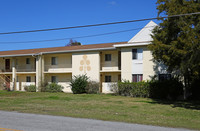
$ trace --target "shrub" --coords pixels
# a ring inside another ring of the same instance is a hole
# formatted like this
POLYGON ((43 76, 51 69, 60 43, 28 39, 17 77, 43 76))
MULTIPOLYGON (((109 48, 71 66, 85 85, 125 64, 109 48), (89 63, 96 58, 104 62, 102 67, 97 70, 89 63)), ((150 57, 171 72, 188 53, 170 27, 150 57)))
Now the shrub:
POLYGON ((118 94, 121 95, 125 96, 140 97, 149 97, 149 83, 147 82, 141 81, 143 82, 136 82, 138 83, 134 82, 125 81, 123 82, 118 82, 118 94))
POLYGON ((30 92, 36 92, 36 86, 34 85, 29 85, 31 86, 26 86, 24 87, 25 91, 30 92))
POLYGON ((71 79, 70 84, 72 88, 72 92, 75 94, 87 93, 86 92, 86 90, 85 90, 88 85, 88 80, 89 78, 85 75, 80 75, 76 76, 73 76, 72 81, 71 79))
POLYGON ((46 87, 42 87, 41 90, 43 92, 64 92, 62 91, 63 87, 62 86, 57 84, 58 83, 50 83, 52 84, 48 84, 46 87))
POLYGON ((85 89, 86 93, 91 94, 95 94, 99 93, 99 91, 100 83, 95 81, 88 81, 88 83, 85 89))
POLYGON ((164 99, 171 99, 175 100, 176 99, 181 95, 183 94, 183 84, 179 81, 176 79, 172 79, 170 80, 166 80, 162 81, 154 80, 150 82, 150 96, 151 98, 164 99))
POLYGON ((191 94, 190 99, 196 100, 200 100, 200 94, 199 96, 200 92, 200 79, 196 79, 192 81, 191 85, 191 89, 190 90, 191 94))
POLYGON ((132 88, 130 93, 132 97, 149 97, 149 83, 147 82, 142 81, 142 82, 133 83, 132 87, 134 88, 132 88))

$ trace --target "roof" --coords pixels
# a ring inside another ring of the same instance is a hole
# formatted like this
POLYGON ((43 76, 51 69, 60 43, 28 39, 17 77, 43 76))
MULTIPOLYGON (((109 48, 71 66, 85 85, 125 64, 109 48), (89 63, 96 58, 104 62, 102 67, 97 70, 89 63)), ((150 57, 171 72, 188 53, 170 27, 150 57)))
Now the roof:
POLYGON ((155 22, 151 21, 142 29, 133 37, 129 40, 127 44, 118 44, 113 46, 116 47, 126 47, 141 46, 146 46, 152 43, 150 42, 153 40, 151 36, 152 32, 153 29, 157 26, 158 26, 155 22))
POLYGON ((46 52, 46 54, 51 53, 68 52, 77 52, 86 51, 91 50, 89 51, 96 50, 101 50, 110 49, 114 49, 116 48, 112 45, 125 44, 127 44, 127 42, 114 42, 112 43, 93 44, 87 45, 69 46, 60 47, 44 48, 32 49, 18 50, 4 51, 0 51, 0 57, 17 56, 24 56, 37 54, 41 53, 45 54, 46 52))
POLYGON ((149 42, 153 40, 151 36, 152 32, 153 29, 157 26, 158 26, 155 22, 151 21, 142 29, 132 38, 127 42, 130 43, 135 43, 143 41, 144 43, 144 41, 148 42, 149 40, 149 42))

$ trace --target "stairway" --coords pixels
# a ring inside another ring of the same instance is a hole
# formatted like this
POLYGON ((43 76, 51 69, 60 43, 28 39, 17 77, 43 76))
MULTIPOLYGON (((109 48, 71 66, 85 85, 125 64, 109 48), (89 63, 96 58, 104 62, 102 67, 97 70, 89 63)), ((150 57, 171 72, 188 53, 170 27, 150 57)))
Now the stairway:
MULTIPOLYGON (((10 90, 10 85, 11 79, 7 76, 4 74, 0 74, 0 89, 9 90, 10 90)), ((1 72, 0 71, 0 73, 1 73, 1 72)))

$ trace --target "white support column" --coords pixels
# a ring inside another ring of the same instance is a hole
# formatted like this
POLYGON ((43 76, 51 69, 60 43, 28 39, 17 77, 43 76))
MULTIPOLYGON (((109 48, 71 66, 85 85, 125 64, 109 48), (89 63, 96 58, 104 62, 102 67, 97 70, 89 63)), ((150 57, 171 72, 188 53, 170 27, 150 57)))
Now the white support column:
POLYGON ((39 54, 36 58, 36 92, 40 91, 39 90, 39 87, 41 87, 42 81, 42 56, 40 55, 39 54))
POLYGON ((44 60, 44 55, 40 56, 42 57, 42 61, 41 65, 42 67, 40 68, 42 68, 41 72, 42 70, 41 74, 42 72, 41 76, 42 74, 42 80, 41 84, 43 87, 43 82, 45 82, 44 69, 45 71, 44 67, 45 69, 44 63, 45 65, 44 60))
POLYGON ((13 85, 12 89, 15 90, 16 90, 16 59, 14 57, 12 60, 12 87, 13 85))

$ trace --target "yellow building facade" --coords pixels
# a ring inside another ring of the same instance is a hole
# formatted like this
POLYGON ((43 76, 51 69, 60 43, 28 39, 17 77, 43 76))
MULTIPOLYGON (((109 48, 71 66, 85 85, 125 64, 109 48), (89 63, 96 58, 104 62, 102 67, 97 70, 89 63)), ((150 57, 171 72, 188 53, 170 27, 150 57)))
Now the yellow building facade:
POLYGON ((85 45, 66 47, 45 48, 24 50, 8 51, 0 51, 0 80, 3 85, 8 87, 12 90, 24 91, 24 87, 30 85, 36 85, 37 89, 47 83, 55 82, 64 87, 63 92, 71 92, 70 81, 74 75, 80 75, 85 74, 92 80, 100 83, 101 92, 106 93, 112 93, 111 84, 123 80, 127 80, 131 81, 136 82, 144 80, 148 80, 156 74, 155 69, 155 65, 151 52, 147 47, 150 43, 151 39, 150 35, 153 28, 156 24, 151 21, 137 34, 129 41, 125 42, 107 43, 101 44, 85 45), (147 26, 152 28, 146 28, 147 26))

